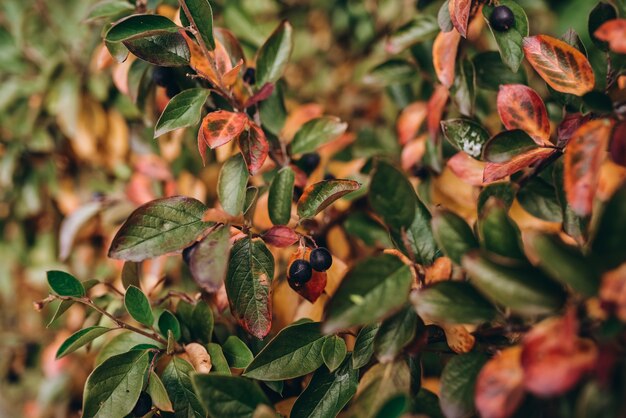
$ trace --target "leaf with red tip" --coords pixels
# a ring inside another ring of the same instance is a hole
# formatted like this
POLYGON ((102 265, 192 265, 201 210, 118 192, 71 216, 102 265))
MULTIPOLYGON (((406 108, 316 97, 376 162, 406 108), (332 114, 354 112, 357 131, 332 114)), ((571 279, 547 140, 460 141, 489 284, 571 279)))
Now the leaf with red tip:
POLYGON ((198 142, 203 141, 212 149, 216 148, 225 144, 238 137, 244 130, 248 123, 248 116, 244 113, 238 113, 221 110, 207 114, 203 120, 198 135, 198 142))
POLYGON ((500 352, 485 364, 480 372, 476 381, 475 398, 475 404, 480 416, 485 417, 501 418, 513 416, 524 397, 524 375, 520 361, 522 349, 518 346, 513 346, 500 352))
POLYGON ((356 181, 341 179, 335 180, 327 180, 316 183, 309 186, 304 190, 297 204, 297 211, 300 218, 311 218, 337 200, 343 196, 360 188, 360 184, 356 181))
POLYGON ((486 164, 483 175, 483 182, 488 183, 493 182, 504 178, 512 174, 547 158, 555 152, 557 151, 551 148, 538 148, 519 155, 504 163, 492 163, 490 162, 486 164))
POLYGON ((610 119, 598 119, 587 122, 577 129, 570 140, 565 154, 564 169, 564 185, 568 202, 574 211, 579 215, 584 216, 591 213, 595 193, 598 183, 601 165, 604 159, 607 145, 612 131, 613 123, 610 119))
POLYGON ((467 30, 471 8, 472 0, 449 0, 448 7, 451 22, 456 29, 463 37, 467 37, 467 30))
POLYGON ((427 105, 427 125, 430 136, 433 141, 436 141, 440 132, 440 125, 446 106, 450 94, 448 88, 442 85, 437 85, 434 92, 430 98, 427 105))
POLYGON ((290 246, 294 244, 299 241, 299 236, 293 229, 286 226, 275 226, 271 228, 271 229, 264 233, 262 237, 265 242, 270 245, 281 248, 285 248, 290 246))
POLYGON ((269 144, 263 131, 259 126, 252 122, 249 122, 249 127, 241 133, 238 140, 241 151, 251 176, 257 173, 263 165, 269 153, 269 144))
POLYGON ((497 109, 504 126, 509 130, 520 129, 526 132, 537 144, 542 145, 550 142, 550 125, 546 108, 541 98, 534 90, 527 86, 520 84, 508 84, 506 85, 501 85, 497 97, 497 109))
POLYGON ((433 45, 433 65, 439 81, 446 87, 449 88, 453 85, 455 77, 455 68, 457 51, 461 38, 459 32, 453 30, 449 32, 440 32, 436 38, 433 45))
POLYGON ((626 54, 626 19, 613 19, 602 24, 594 33, 596 38, 602 41, 608 42, 611 50, 616 53, 626 54))
POLYGON ((400 144, 405 145, 411 140, 415 138, 427 115, 427 104, 424 102, 414 102, 403 109, 397 121, 396 126, 397 133, 400 144))
POLYGON ((524 38, 523 47, 526 58, 547 84, 557 91, 580 96, 593 90, 595 82, 595 78, 592 67, 586 57, 578 50, 565 42, 546 35, 538 35, 524 38))

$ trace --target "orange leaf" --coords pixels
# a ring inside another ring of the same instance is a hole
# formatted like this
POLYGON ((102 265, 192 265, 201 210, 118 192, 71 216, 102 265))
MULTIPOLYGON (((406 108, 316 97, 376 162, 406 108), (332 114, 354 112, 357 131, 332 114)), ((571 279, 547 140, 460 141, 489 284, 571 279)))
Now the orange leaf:
POLYGON ((199 143, 202 141, 212 149, 216 148, 229 142, 240 135, 246 127, 248 123, 248 116, 244 113, 237 113, 221 110, 206 115, 202 121, 201 127, 198 134, 198 139, 199 143))
POLYGON ((507 130, 521 129, 527 133, 537 144, 542 145, 550 142, 550 125, 546 108, 540 96, 531 88, 520 84, 509 84, 507 85, 501 85, 497 97, 497 104, 498 112, 503 123, 507 130))
POLYGON ((451 21, 453 25, 456 29, 463 37, 467 37, 467 29, 469 21, 470 12, 471 8, 471 0, 450 0, 448 6, 451 21))
POLYGON ((237 80, 237 78, 242 68, 243 64, 243 60, 240 60, 232 69, 228 71, 223 74, 223 82, 227 87, 231 87, 237 80))
POLYGON ((600 167, 605 157, 606 148, 612 131, 613 121, 606 119, 598 119, 587 122, 575 131, 566 149, 564 165, 564 184, 568 202, 574 211, 581 216, 588 215, 592 209, 593 200, 598 183, 600 167))
POLYGON ((626 54, 626 19, 615 19, 604 22, 594 33, 595 37, 602 41, 608 42, 610 49, 614 52, 622 54, 626 54))
POLYGON ((486 183, 490 183, 501 179, 547 158, 555 152, 557 151, 551 148, 537 148, 519 155, 504 163, 494 163, 488 162, 485 166, 483 174, 483 181, 486 183))
POLYGON ((445 87, 449 88, 453 85, 455 77, 455 69, 456 57, 461 35, 456 31, 453 30, 449 32, 440 32, 435 39, 433 46, 433 63, 438 79, 445 87))
POLYGON ((444 113, 446 104, 449 98, 449 89, 442 85, 438 85, 427 103, 427 122, 428 130, 432 140, 436 141, 440 132, 440 123, 444 113))
POLYGON ((513 415, 524 398, 524 374, 520 362, 522 349, 518 346, 513 346, 502 351, 485 364, 480 372, 476 381, 475 398, 475 404, 480 416, 484 418, 507 418, 513 415))
POLYGON ((405 107, 398 118, 396 125, 396 128, 399 141, 402 145, 407 144, 410 140, 414 139, 425 119, 427 114, 427 104, 424 102, 414 102, 405 107))
POLYGON ((253 175, 257 173, 263 165, 269 153, 269 144, 262 129, 254 123, 250 121, 249 125, 249 129, 242 132, 238 140, 240 149, 248 167, 249 172, 253 175))
POLYGON ((526 58, 543 79, 554 89, 560 92, 581 96, 594 89, 595 79, 593 70, 587 58, 579 51, 565 42, 546 35, 538 35, 524 38, 523 47, 526 58))

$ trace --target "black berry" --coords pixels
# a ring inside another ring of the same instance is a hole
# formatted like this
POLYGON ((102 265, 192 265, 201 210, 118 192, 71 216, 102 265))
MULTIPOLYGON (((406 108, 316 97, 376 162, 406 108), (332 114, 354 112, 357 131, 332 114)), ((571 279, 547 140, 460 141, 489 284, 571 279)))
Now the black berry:
POLYGON ((304 190, 300 187, 299 186, 295 186, 294 189, 293 198, 294 202, 298 202, 298 201, 302 195, 304 190))
POLYGON ((166 87, 170 82, 173 76, 172 70, 167 67, 156 67, 153 71, 152 76, 154 83, 162 87, 166 87))
POLYGON ((255 73, 255 69, 253 68, 247 68, 244 74, 243 78, 244 82, 245 82, 250 85, 254 85, 256 81, 255 73))
POLYGON ((137 401, 137 402, 132 411, 132 414, 136 417, 142 417, 148 413, 152 408, 152 401, 151 396, 147 393, 142 391, 137 401))
POLYGON ((302 259, 298 259, 293 262, 289 268, 289 280, 295 284, 303 284, 307 282, 311 279, 312 275, 312 268, 310 263, 302 259))
POLYGON ((493 11, 490 17, 490 25, 494 30, 502 32, 506 31, 513 27, 515 22, 515 17, 512 11, 509 7, 505 6, 497 6, 493 11))
POLYGON ((317 271, 326 271, 331 267, 332 263, 332 257, 329 251, 326 248, 320 247, 315 249, 311 252, 309 260, 310 260, 311 267, 317 271))
POLYGON ((315 153, 307 153, 302 155, 302 157, 298 160, 297 164, 307 175, 313 172, 318 166, 320 162, 320 158, 319 154, 315 153))

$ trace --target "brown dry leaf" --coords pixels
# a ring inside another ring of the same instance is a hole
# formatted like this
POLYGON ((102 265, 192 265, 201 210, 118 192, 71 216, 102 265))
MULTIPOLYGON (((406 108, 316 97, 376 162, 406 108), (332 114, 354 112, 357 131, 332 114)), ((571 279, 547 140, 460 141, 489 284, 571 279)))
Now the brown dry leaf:
POLYGON ((452 274, 452 261, 447 257, 439 257, 434 261, 432 265, 426 267, 425 278, 425 283, 428 285, 445 280, 449 280, 452 274))
POLYGON ((280 401, 274 405, 276 410, 280 415, 281 416, 285 417, 289 417, 294 404, 297 398, 294 396, 280 401))
POLYGON ((129 91, 128 84, 128 73, 132 64, 134 60, 132 56, 129 56, 124 62, 120 63, 114 63, 112 71, 112 76, 113 82, 117 89, 123 94, 128 95, 129 91))
POLYGON ((192 343, 185 345, 184 349, 189 358, 190 362, 194 368, 198 373, 209 373, 212 367, 211 358, 207 351, 205 347, 200 344, 196 343, 192 343))
POLYGON ((507 418, 513 415, 523 400, 525 394, 524 387, 524 374, 521 365, 521 358, 522 348, 514 345, 498 353, 484 365, 476 380, 475 399, 476 408, 482 418, 507 418))
POLYGON ((443 85, 437 85, 427 104, 427 125, 431 140, 436 141, 438 138, 441 130, 440 125, 444 113, 446 109, 446 104, 449 98, 449 89, 443 85))
POLYGON ((445 333, 448 346, 456 353, 461 354, 470 352, 474 346, 475 342, 475 337, 470 333, 465 325, 457 325, 437 324, 443 329, 445 333))
POLYGON ((115 109, 108 110, 107 119, 107 133, 104 140, 106 163, 110 169, 114 169, 118 165, 125 161, 129 150, 129 131, 128 126, 123 116, 115 109))
POLYGON ((626 264, 622 264, 620 267, 608 272, 603 275, 599 293, 599 297, 602 303, 602 306, 605 311, 612 312, 622 321, 626 321, 626 264))
POLYGON ((441 31, 437 36, 433 45, 433 63, 438 79, 445 87, 449 88, 453 85, 455 77, 455 70, 457 50, 461 39, 459 32, 453 30, 449 32, 445 32, 441 31))

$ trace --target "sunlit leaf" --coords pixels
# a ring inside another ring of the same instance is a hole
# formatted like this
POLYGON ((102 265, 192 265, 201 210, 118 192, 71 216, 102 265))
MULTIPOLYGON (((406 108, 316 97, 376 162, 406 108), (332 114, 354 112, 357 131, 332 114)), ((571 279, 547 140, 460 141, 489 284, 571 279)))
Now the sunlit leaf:
POLYGON ((208 113, 204 118, 200 129, 198 133, 198 142, 204 142, 212 149, 216 148, 227 143, 236 138, 241 134, 248 124, 248 118, 245 113, 231 112, 223 110, 208 113))
POLYGON ((191 16, 191 22, 189 22, 189 18, 185 10, 181 9, 180 15, 182 24, 188 27, 188 23, 192 23, 197 29, 207 49, 212 50, 215 48, 215 42, 213 34, 213 14, 211 6, 208 0, 183 0, 191 16))
POLYGON ((504 131, 491 138, 485 145, 483 149, 483 159, 493 163, 505 163, 520 155, 538 148, 536 142, 522 130, 517 129, 509 131, 504 131))
POLYGON ((338 118, 333 116, 324 116, 319 118, 313 119, 305 123, 296 133, 290 145, 291 151, 294 154, 306 153, 315 151, 318 147, 335 139, 345 132, 347 128, 347 123, 343 122, 338 118))
POLYGON ((518 84, 509 84, 500 86, 497 99, 498 112, 505 127, 509 130, 519 129, 524 131, 540 145, 550 143, 550 125, 546 108, 540 96, 532 89, 524 85, 518 84))
POLYGON ((489 138, 489 133, 478 123, 469 119, 451 119, 441 122, 442 131, 444 135, 453 146, 462 151, 475 158, 481 157, 483 147, 489 138))
POLYGON ((200 120, 202 108, 209 95, 209 90, 201 88, 192 88, 184 91, 176 95, 170 100, 156 123, 154 135, 155 138, 173 130, 190 126, 195 126, 200 120))

